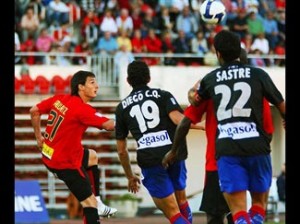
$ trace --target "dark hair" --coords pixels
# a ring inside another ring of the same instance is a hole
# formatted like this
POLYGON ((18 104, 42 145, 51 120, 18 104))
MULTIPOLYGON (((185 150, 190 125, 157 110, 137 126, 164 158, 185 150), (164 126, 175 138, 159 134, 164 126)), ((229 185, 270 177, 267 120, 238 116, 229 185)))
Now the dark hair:
POLYGON ((85 71, 81 70, 77 72, 73 75, 73 76, 71 80, 71 95, 74 95, 79 96, 78 91, 78 85, 80 84, 84 85, 86 81, 87 77, 95 77, 95 74, 89 71, 85 71))
POLYGON ((224 60, 225 62, 229 62, 233 61, 238 58, 239 58, 241 49, 241 44, 240 39, 238 35, 230 31, 226 30, 223 30, 216 34, 216 35, 214 39, 214 44, 215 50, 219 52, 224 60))
POLYGON ((240 57, 239 55, 240 62, 244 64, 248 64, 248 62, 247 51, 243 48, 241 48, 240 57))
POLYGON ((128 65, 127 72, 127 80, 129 84, 133 87, 142 86, 147 84, 150 80, 150 71, 148 65, 144 62, 139 60, 135 60, 128 65))

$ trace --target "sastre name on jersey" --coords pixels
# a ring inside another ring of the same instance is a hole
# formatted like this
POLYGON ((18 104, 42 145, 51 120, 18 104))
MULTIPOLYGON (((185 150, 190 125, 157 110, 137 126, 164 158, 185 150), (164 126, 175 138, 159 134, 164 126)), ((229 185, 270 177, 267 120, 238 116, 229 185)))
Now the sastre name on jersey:
POLYGON ((219 124, 218 127, 219 131, 219 135, 218 137, 219 139, 223 138, 242 139, 260 136, 257 130, 256 125, 254 122, 231 122, 233 123, 228 123, 224 125, 219 124))
POLYGON ((237 79, 246 78, 250 78, 250 68, 231 68, 231 69, 219 71, 216 74, 216 82, 218 82, 228 80, 237 79))
POLYGON ((148 133, 142 136, 138 141, 138 149, 150 148, 163 146, 167 145, 172 144, 171 140, 166 129, 162 131, 148 133))
POLYGON ((140 101, 143 101, 144 97, 150 98, 152 97, 157 98, 161 97, 158 92, 158 91, 153 89, 151 90, 147 90, 144 92, 140 92, 140 91, 135 94, 131 95, 130 95, 127 97, 122 101, 122 106, 124 110, 125 108, 133 103, 136 103, 140 101))

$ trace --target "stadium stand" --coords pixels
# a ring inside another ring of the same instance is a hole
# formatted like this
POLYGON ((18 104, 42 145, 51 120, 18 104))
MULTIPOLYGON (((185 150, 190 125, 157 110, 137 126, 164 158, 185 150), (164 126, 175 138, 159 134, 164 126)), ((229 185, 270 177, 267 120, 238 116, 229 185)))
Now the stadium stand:
POLYGON ((53 91, 51 91, 55 94, 64 94, 66 90, 66 83, 64 79, 64 78, 59 75, 54 75, 51 80, 51 86, 53 87, 53 91))
POLYGON ((49 94, 50 92, 50 82, 47 78, 42 75, 38 75, 35 79, 35 81, 36 89, 37 93, 42 94, 49 94))

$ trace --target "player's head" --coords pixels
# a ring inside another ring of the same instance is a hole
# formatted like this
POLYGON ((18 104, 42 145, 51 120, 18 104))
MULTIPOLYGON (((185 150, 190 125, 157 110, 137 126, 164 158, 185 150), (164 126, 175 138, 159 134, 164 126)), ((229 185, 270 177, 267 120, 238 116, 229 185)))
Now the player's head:
POLYGON ((226 30, 223 30, 216 34, 216 35, 214 39, 214 45, 219 61, 221 56, 225 63, 233 61, 239 58, 241 49, 241 45, 239 36, 236 34, 230 31, 226 30))
POLYGON ((81 70, 77 72, 76 72, 73 76, 71 80, 71 95, 75 95, 79 96, 79 90, 78 86, 79 84, 84 85, 86 83, 87 77, 95 77, 95 74, 89 71, 85 71, 81 70))
POLYGON ((244 64, 248 64, 247 51, 243 48, 241 48, 241 50, 239 58, 240 62, 244 64))
POLYGON ((141 86, 146 85, 149 83, 150 79, 150 71, 148 65, 144 62, 139 60, 135 60, 129 64, 127 70, 127 80, 130 85, 134 88, 138 86, 141 86))

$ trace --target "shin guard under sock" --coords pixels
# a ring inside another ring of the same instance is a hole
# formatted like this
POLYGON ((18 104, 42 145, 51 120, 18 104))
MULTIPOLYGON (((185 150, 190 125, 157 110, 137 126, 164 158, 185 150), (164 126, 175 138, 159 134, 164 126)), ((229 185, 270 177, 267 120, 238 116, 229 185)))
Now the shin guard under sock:
POLYGON ((100 171, 97 165, 94 165, 92 166, 87 169, 87 171, 91 184, 93 193, 95 196, 99 196, 100 194, 99 189, 100 191, 100 179, 99 181, 100 175, 100 171))
POLYGON ((253 205, 249 210, 249 214, 252 221, 252 224, 262 224, 264 220, 265 216, 265 211, 262 207, 255 205, 253 205))
POLYGON ((251 224, 250 217, 246 211, 241 211, 237 212, 237 213, 233 215, 233 218, 234 224, 251 224))
POLYGON ((192 213, 188 202, 187 200, 184 204, 182 204, 179 206, 181 214, 188 220, 189 220, 190 223, 192 223, 193 215, 192 217, 192 213))
POLYGON ((170 218, 169 220, 171 224, 190 224, 190 223, 181 213, 177 213, 177 214, 170 218))
POLYGON ((92 207, 86 207, 84 208, 83 209, 83 216, 84 224, 100 224, 100 219, 98 215, 97 209, 92 207))

